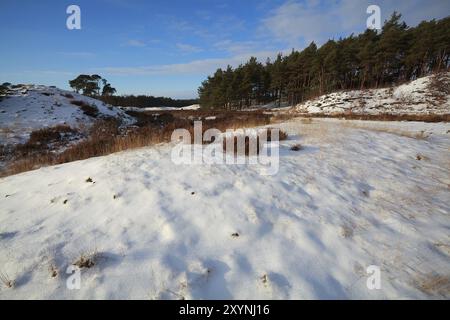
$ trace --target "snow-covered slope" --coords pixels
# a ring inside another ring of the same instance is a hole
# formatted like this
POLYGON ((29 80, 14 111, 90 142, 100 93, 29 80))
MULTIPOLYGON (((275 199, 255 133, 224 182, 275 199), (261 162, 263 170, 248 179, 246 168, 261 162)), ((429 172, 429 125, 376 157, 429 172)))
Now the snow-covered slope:
POLYGON ((11 88, 9 94, 5 97, 0 97, 0 144, 10 144, 26 142, 31 132, 35 130, 60 124, 67 124, 73 127, 77 127, 81 124, 87 126, 94 122, 96 118, 85 114, 80 107, 71 103, 73 101, 81 101, 98 109, 98 117, 109 116, 122 118, 126 121, 130 121, 129 117, 120 109, 106 104, 98 100, 75 93, 52 87, 33 85, 26 85, 16 88, 11 88))
MULTIPOLYGON (((295 112, 318 114, 341 114, 345 113, 364 114, 381 114, 385 113, 394 114, 450 114, 450 96, 442 94, 436 91, 431 82, 433 76, 428 76, 416 80, 406 84, 391 88, 359 90, 337 92, 321 96, 317 98, 298 105, 293 108, 295 112)), ((447 81, 450 88, 450 72, 443 77, 443 81, 447 81)))
POLYGON ((0 179, 0 271, 16 282, 12 289, 0 284, 0 298, 57 298, 221 299, 402 298, 450 298, 450 207, 449 124, 345 121, 306 119, 280 125, 290 134, 290 139, 281 143, 279 174, 272 176, 260 176, 258 167, 243 165, 176 165, 170 160, 171 144, 135 150, 42 169, 0 179), (94 267, 82 269, 80 290, 68 290, 66 269, 82 255, 97 251, 94 267), (373 265, 381 267, 381 290, 369 290, 366 285, 367 278, 366 267, 373 265), (305 149, 291 152, 290 146, 300 142, 305 149))

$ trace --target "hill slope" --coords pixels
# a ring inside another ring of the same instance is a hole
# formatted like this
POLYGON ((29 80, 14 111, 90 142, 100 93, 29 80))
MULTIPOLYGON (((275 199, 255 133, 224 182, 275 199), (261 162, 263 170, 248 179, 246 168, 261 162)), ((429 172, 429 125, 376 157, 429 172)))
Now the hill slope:
POLYGON ((114 117, 122 119, 126 121, 131 121, 129 117, 120 109, 106 104, 98 100, 75 93, 51 87, 36 85, 24 85, 14 88, 10 88, 7 96, 0 97, 0 144, 14 144, 26 142, 31 132, 35 130, 62 124, 66 124, 72 127, 88 126, 94 122, 97 118, 108 117, 114 117), (88 106, 87 112, 82 109, 82 104, 88 106))
POLYGON ((432 114, 442 115, 443 114, 450 114, 450 73, 434 76, 423 77, 409 83, 390 88, 347 91, 337 92, 321 96, 298 105, 293 108, 292 111, 303 113, 316 114, 343 114, 347 113, 372 115, 377 114, 392 114, 409 115, 432 114))

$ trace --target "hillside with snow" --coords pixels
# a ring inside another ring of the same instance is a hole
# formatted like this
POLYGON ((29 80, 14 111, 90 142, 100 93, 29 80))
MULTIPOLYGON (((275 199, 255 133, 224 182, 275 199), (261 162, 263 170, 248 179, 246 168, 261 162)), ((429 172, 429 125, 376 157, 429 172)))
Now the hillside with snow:
POLYGON ((439 115, 450 114, 450 72, 442 75, 423 77, 409 83, 394 87, 389 88, 346 91, 330 93, 297 105, 291 111, 307 114, 323 114, 327 115, 340 114, 364 114, 368 115, 387 114, 410 115, 433 114, 439 115))
POLYGON ((133 121, 123 111, 118 108, 108 105, 98 100, 72 92, 63 90, 53 87, 37 85, 23 85, 10 87, 6 96, 0 96, 0 145, 23 143, 26 142, 32 131, 63 124, 76 128, 81 126, 88 127, 97 119, 107 117, 112 117, 119 118, 126 122, 133 121), (83 104, 87 106, 91 112, 87 112, 82 108, 83 104))
POLYGON ((279 125, 290 137, 280 143, 279 172, 272 176, 262 176, 257 165, 176 165, 171 160, 172 144, 165 144, 44 168, 0 179, 0 271, 5 281, 0 284, 0 299, 331 299, 381 299, 450 298, 450 205, 449 201, 450 171, 450 125, 446 123, 344 121, 335 119, 297 119, 279 125), (366 285, 369 265, 380 266, 382 288, 370 290, 366 285), (82 266, 80 290, 69 290, 67 285, 73 263, 82 266), (294 144, 301 144, 301 148, 290 150, 294 144))

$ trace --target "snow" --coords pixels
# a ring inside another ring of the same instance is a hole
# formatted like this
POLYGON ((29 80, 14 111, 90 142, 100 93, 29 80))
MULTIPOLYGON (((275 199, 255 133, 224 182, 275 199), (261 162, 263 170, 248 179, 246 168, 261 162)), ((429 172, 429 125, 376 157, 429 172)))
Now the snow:
POLYGON ((261 176, 258 167, 247 165, 175 165, 170 158, 172 144, 166 144, 45 168, 0 179, 0 270, 16 282, 12 289, 0 285, 0 299, 114 299, 314 299, 355 298, 359 299, 412 298, 449 298, 450 244, 449 162, 450 124, 348 121, 329 119, 297 119, 280 125, 291 137, 280 143, 280 167, 277 175, 261 176), (66 269, 83 253, 98 251, 95 267, 81 270, 81 290, 68 290, 66 269), (370 264, 381 267, 381 290, 368 290, 366 269, 370 264), (299 143, 304 147, 300 152, 291 151, 290 146, 299 143), (56 277, 50 276, 53 269, 59 270, 56 277))
POLYGON ((144 108, 132 107, 119 107, 124 110, 145 112, 148 111, 168 111, 187 110, 196 110, 200 109, 200 105, 198 104, 193 104, 195 105, 191 105, 183 107, 178 108, 176 107, 164 107, 166 106, 158 107, 148 107, 144 108))
POLYGON ((101 101, 72 92, 67 91, 52 87, 37 85, 25 85, 11 90, 11 94, 5 97, 0 100, 0 145, 22 143, 27 141, 31 132, 35 130, 60 124, 67 124, 75 128, 82 126, 86 127, 94 122, 95 118, 85 115, 82 110, 77 106, 70 103, 75 100, 83 101, 90 105, 95 105, 98 109, 100 117, 105 116, 120 117, 127 123, 133 120, 118 108, 105 104, 101 101))
MULTIPOLYGON (((406 84, 390 88, 360 90, 336 92, 321 96, 317 98, 295 106, 293 110, 303 113, 322 114, 345 113, 350 112, 358 114, 379 114, 383 113, 400 114, 450 114, 450 97, 447 95, 445 100, 441 101, 431 93, 429 86, 431 78, 430 76, 421 78, 406 84)), ((450 73, 447 73, 447 79, 450 79, 450 73)))
POLYGON ((199 104, 196 104, 187 106, 181 108, 181 110, 196 110, 200 109, 200 105, 199 104))

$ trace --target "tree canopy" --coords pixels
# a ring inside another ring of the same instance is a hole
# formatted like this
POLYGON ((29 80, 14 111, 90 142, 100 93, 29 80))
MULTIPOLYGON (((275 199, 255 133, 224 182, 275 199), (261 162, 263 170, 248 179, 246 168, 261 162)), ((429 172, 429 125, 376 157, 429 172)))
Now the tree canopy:
POLYGON ((356 36, 353 34, 345 38, 327 41, 320 48, 313 42, 302 51, 293 51, 288 55, 279 54, 274 61, 267 60, 264 65, 253 57, 236 68, 229 66, 224 70, 220 69, 203 81, 198 90, 201 106, 208 108, 239 109, 256 104, 278 101, 290 104, 296 104, 315 96, 338 90, 373 88, 391 85, 398 82, 412 80, 422 76, 449 68, 450 48, 450 17, 439 20, 424 21, 415 27, 409 27, 401 19, 401 15, 396 12, 385 22, 381 31, 368 30, 356 36))
POLYGON ((78 77, 74 79, 69 81, 69 86, 73 89, 78 93, 82 92, 83 95, 92 96, 100 96, 100 91, 102 88, 101 95, 104 96, 108 96, 113 95, 116 91, 116 89, 112 87, 107 81, 107 80, 96 74, 92 75, 85 75, 83 74, 78 76, 78 77))

